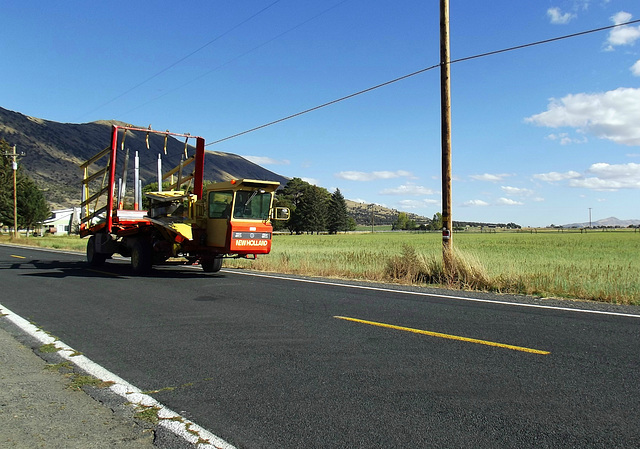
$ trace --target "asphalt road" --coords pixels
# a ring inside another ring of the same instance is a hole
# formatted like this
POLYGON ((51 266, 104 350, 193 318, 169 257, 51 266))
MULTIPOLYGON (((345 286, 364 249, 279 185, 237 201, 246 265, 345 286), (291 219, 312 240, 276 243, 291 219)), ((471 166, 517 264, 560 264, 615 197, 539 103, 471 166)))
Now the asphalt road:
POLYGON ((0 303, 33 322, 99 364, 152 395, 155 399, 240 448, 395 448, 399 447, 468 448, 577 448, 640 447, 640 309, 566 302, 567 310, 541 307, 559 302, 443 291, 411 291, 343 285, 225 271, 212 276, 186 266, 156 269, 147 277, 130 276, 127 262, 109 261, 101 270, 88 269, 81 255, 0 246, 0 303), (586 309, 615 314, 589 313, 586 309))

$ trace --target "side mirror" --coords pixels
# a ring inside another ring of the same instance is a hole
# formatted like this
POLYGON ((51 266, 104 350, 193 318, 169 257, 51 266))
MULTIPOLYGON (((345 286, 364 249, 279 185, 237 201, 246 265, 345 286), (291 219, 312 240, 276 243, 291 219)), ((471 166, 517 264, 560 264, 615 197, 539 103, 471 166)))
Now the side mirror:
POLYGON ((272 219, 278 221, 285 221, 289 219, 290 217, 290 211, 288 208, 284 207, 275 207, 272 212, 272 219))

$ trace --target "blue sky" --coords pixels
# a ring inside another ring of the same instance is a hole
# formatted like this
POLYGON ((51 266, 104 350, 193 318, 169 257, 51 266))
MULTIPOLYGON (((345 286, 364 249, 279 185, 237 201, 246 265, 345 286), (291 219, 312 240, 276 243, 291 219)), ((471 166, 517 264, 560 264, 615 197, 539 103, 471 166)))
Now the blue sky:
MULTIPOLYGON (((288 0, 157 2, 92 2, 71 0, 64 2, 11 1, 3 3, 0 54, 4 67, 0 89, 0 106, 31 116, 71 124, 111 118, 142 126, 201 135, 211 142, 296 113, 439 63, 439 2, 414 0, 333 0, 304 2, 288 0)), ((623 219, 640 218, 640 23, 451 65, 452 110, 453 220, 515 222, 526 227, 589 221, 589 207, 594 220, 614 216, 623 219)), ((283 175, 302 178, 331 190, 339 188, 346 198, 430 216, 441 210, 439 69, 435 69, 305 115, 206 148, 239 154, 283 175)), ((453 60, 555 37, 640 19, 638 0, 451 1, 451 56, 453 60)))

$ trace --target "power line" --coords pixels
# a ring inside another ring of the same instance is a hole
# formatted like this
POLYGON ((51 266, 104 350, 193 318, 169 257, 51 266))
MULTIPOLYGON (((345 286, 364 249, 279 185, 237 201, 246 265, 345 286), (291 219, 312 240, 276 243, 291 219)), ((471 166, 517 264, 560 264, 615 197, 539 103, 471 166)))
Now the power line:
POLYGON ((400 77, 377 85, 360 91, 340 98, 288 116, 262 125, 230 136, 207 144, 205 146, 213 145, 242 135, 247 134, 272 125, 300 116, 308 113, 334 104, 374 90, 414 76, 419 74, 439 67, 439 64, 438 64, 400 77))
POLYGON ((241 22, 196 49, 149 77, 108 101, 91 110, 83 115, 88 115, 117 100, 136 89, 169 70, 187 59, 240 27, 281 1, 282 0, 276 0, 241 22))
POLYGON ((607 30, 632 24, 639 23, 640 19, 620 24, 617 24, 599 28, 576 33, 548 39, 526 44, 516 46, 503 49, 480 54, 450 61, 451 64, 494 55, 507 52, 544 44, 550 43, 562 40, 581 36, 607 30))
POLYGON ((343 0, 317 14, 314 16, 292 27, 270 39, 219 65, 186 82, 181 85, 169 90, 162 94, 157 96, 146 102, 124 112, 125 115, 147 105, 174 92, 187 86, 224 67, 261 48, 289 33, 301 27, 343 4, 350 0, 343 0))
MULTIPOLYGON (((441 65, 437 64, 408 74, 363 90, 351 94, 305 110, 279 119, 224 138, 209 143, 204 146, 214 145, 255 131, 289 120, 360 95, 386 86, 437 68, 441 65)), ((449 64, 457 63, 508 52, 576 37, 637 23, 640 23, 640 19, 636 20, 585 31, 562 36, 543 40, 484 53, 462 58, 451 60, 449 64)))

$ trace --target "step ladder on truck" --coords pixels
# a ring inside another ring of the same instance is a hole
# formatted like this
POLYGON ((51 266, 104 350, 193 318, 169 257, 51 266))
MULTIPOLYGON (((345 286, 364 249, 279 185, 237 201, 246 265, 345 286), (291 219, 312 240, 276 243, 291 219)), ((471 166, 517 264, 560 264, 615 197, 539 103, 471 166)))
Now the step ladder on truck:
POLYGON ((131 258, 131 267, 135 273, 145 273, 154 265, 160 265, 175 257, 189 264, 199 263, 205 272, 216 272, 221 269, 223 257, 255 259, 259 254, 267 254, 271 251, 272 233, 271 220, 287 220, 289 215, 289 209, 273 206, 275 190, 280 186, 278 182, 249 179, 237 179, 204 185, 205 140, 201 137, 127 126, 111 125, 111 144, 81 165, 83 171, 80 233, 81 237, 88 237, 86 256, 90 266, 99 266, 115 254, 131 258), (166 156, 168 137, 184 138, 184 150, 179 165, 165 173, 162 169, 162 153, 158 157, 158 191, 145 193, 149 208, 143 210, 142 183, 140 179, 139 158, 135 155, 133 198, 128 197, 126 188, 129 153, 125 148, 126 133, 133 135, 144 132, 146 145, 149 150, 149 136, 164 135, 163 151, 166 156), (122 177, 116 182, 117 168, 122 169, 122 177), (168 190, 161 187, 165 180, 170 180, 168 190), (188 144, 191 139, 195 139, 195 147, 188 144))

